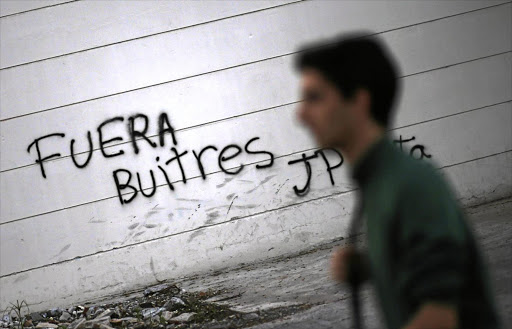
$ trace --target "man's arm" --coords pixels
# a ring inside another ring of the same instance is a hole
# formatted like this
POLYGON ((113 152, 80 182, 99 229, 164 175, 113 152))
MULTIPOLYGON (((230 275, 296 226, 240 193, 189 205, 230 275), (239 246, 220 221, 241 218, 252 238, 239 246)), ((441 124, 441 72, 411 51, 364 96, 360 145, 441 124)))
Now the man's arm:
POLYGON ((457 309, 459 302, 460 290, 465 278, 465 269, 468 259, 468 251, 466 247, 466 232, 456 201, 448 185, 441 176, 432 170, 432 173, 427 171, 410 181, 401 193, 398 226, 398 246, 401 256, 399 260, 399 270, 398 274, 401 291, 412 309, 416 310, 414 314, 404 329, 440 329, 457 328, 458 322, 458 314, 457 309))

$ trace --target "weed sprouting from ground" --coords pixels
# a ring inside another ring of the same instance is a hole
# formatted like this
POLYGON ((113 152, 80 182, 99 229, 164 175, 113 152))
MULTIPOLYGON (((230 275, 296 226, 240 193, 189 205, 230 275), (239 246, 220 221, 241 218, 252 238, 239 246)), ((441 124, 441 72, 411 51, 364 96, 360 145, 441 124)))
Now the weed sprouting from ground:
POLYGON ((28 303, 24 300, 20 301, 16 299, 16 303, 9 303, 13 306, 11 306, 7 308, 7 312, 2 315, 2 319, 6 314, 9 315, 13 320, 13 324, 14 322, 14 318, 18 320, 16 325, 18 329, 22 329, 24 324, 27 319, 26 320, 26 316, 23 315, 23 306, 24 304, 27 310, 26 314, 25 315, 29 313, 30 311, 28 305, 28 303), (15 315, 13 318, 10 313, 14 313, 15 315))

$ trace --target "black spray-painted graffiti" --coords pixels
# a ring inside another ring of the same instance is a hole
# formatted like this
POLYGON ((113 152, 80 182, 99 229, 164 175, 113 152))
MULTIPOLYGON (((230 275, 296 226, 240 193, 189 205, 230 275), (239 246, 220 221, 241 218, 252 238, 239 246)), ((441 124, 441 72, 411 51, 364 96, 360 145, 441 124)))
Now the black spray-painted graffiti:
MULTIPOLYGON (((185 185, 187 181, 186 169, 182 161, 183 157, 189 154, 188 150, 179 150, 174 128, 171 124, 168 115, 164 112, 158 116, 158 144, 150 139, 147 135, 149 124, 149 120, 147 116, 141 113, 128 117, 126 124, 130 143, 136 156, 140 151, 139 143, 144 141, 153 148, 166 147, 166 136, 169 135, 172 143, 170 149, 171 157, 161 161, 159 155, 155 159, 157 167, 170 191, 175 190, 165 166, 176 163, 181 175, 181 180, 185 185), (136 129, 137 124, 142 124, 142 128, 136 129)), ((273 166, 275 156, 272 152, 265 150, 259 150, 253 145, 261 138, 257 136, 249 139, 243 146, 236 144, 230 144, 220 148, 214 145, 209 145, 197 151, 191 150, 202 179, 206 180, 207 176, 202 157, 205 152, 218 152, 217 159, 217 165, 222 172, 229 175, 238 175, 246 166, 242 163, 236 167, 227 168, 226 163, 244 152, 250 155, 265 155, 269 158, 255 165, 258 170, 273 166)), ((320 157, 325 165, 331 184, 335 185, 333 170, 341 167, 344 161, 342 154, 331 148, 324 148, 314 151, 301 153, 298 158, 289 161, 287 165, 303 164, 306 170, 306 182, 300 187, 294 184, 293 189, 296 195, 302 196, 308 193, 311 181, 312 170, 310 161, 320 157), (329 152, 334 152, 339 159, 333 163, 330 162, 325 153, 329 152)), ((135 199, 139 193, 145 197, 150 198, 156 193, 157 184, 154 171, 150 168, 149 173, 152 184, 149 192, 145 192, 149 188, 143 188, 140 173, 136 172, 137 183, 133 183, 134 177, 131 171, 125 168, 120 168, 113 171, 112 174, 120 203, 125 204, 129 203, 135 199), (129 194, 129 198, 124 197, 129 194)), ((115 117, 103 121, 97 128, 99 148, 104 158, 112 158, 124 155, 126 151, 122 149, 112 153, 108 151, 109 144, 123 142, 123 138, 118 136, 105 139, 108 128, 115 124, 120 124, 124 122, 124 117, 115 117)), ((51 159, 61 157, 60 152, 43 156, 41 142, 50 139, 66 137, 64 133, 53 133, 37 138, 28 145, 27 151, 29 154, 34 147, 37 155, 35 163, 39 165, 42 177, 46 179, 45 167, 44 163, 51 159)), ((77 161, 75 153, 75 139, 71 139, 69 144, 70 156, 75 166, 80 169, 87 167, 94 153, 91 130, 86 132, 88 148, 87 157, 81 164, 77 161)), ((418 159, 429 158, 432 156, 425 152, 425 146, 416 143, 410 150, 410 155, 418 159)), ((399 139, 394 141, 403 150, 402 144, 414 141, 415 137, 403 140, 401 134, 399 139)))
POLYGON ((332 185, 335 185, 334 179, 332 174, 332 170, 337 168, 342 165, 344 160, 342 154, 334 149, 330 148, 328 149, 321 149, 316 151, 311 155, 307 156, 305 152, 301 154, 301 158, 294 160, 289 161, 287 165, 290 165, 298 163, 303 162, 305 166, 307 174, 307 179, 305 184, 303 188, 298 188, 297 185, 293 186, 294 192, 298 195, 305 195, 309 190, 311 179, 312 170, 309 161, 318 157, 319 153, 325 163, 330 180, 332 185), (336 165, 332 166, 329 162, 325 154, 325 150, 330 150, 335 152, 339 156, 340 160, 336 165))
MULTIPOLYGON (((418 144, 416 144, 411 147, 409 152, 411 156, 417 159, 430 158, 431 158, 431 155, 427 154, 425 151, 425 146, 418 144), (419 156, 416 155, 419 154, 419 156)), ((414 135, 412 138, 403 140, 401 135, 400 135, 398 140, 394 140, 394 144, 395 143, 399 144, 400 150, 404 151, 403 150, 403 144, 411 141, 416 140, 415 139, 414 135)))

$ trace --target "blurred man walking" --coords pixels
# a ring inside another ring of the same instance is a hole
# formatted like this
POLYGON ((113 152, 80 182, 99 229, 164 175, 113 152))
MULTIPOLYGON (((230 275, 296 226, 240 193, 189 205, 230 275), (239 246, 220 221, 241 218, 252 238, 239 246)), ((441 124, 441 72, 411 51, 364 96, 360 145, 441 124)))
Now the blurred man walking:
POLYGON ((302 48, 295 59, 295 68, 301 73, 301 91, 303 98, 298 109, 298 117, 311 131, 320 147, 332 147, 339 150, 349 164, 353 179, 358 183, 367 234, 367 252, 361 255, 352 247, 335 250, 331 262, 332 275, 337 281, 346 282, 351 273, 358 273, 359 279, 371 278, 388 328, 416 329, 457 328, 498 328, 498 321, 486 267, 470 227, 451 187, 430 163, 413 158, 399 150, 387 133, 400 87, 397 72, 398 67, 390 53, 379 39, 358 33, 343 35, 336 40, 308 45, 302 48), (368 268, 363 267, 364 261, 353 262, 352 259, 368 259, 368 268))

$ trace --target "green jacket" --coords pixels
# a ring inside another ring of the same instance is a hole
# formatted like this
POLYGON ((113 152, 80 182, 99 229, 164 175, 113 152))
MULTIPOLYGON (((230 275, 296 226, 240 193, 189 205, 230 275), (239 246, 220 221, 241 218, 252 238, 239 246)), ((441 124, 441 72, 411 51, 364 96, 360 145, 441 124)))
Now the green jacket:
POLYGON ((495 304, 485 264, 474 236, 463 211, 459 206, 451 187, 434 167, 425 161, 416 159, 402 152, 386 134, 371 146, 355 164, 352 170, 352 177, 359 184, 363 201, 363 217, 366 221, 368 253, 370 272, 388 329, 400 328, 407 324, 419 306, 426 301, 434 301, 454 303, 458 306, 460 329, 483 328, 488 329, 499 328, 495 304))

